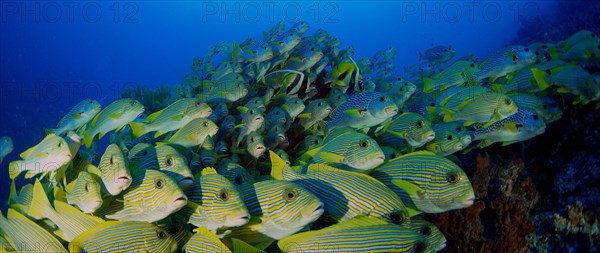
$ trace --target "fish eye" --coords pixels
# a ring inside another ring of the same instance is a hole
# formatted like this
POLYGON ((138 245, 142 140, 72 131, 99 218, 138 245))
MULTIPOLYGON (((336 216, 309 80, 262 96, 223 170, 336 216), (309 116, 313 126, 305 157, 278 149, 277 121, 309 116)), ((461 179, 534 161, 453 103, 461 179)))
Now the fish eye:
POLYGON ((315 50, 314 46, 312 49, 311 47, 311 51, 315 51, 315 50))
POLYGON ((132 106, 133 106, 137 103, 135 101, 131 101, 130 104, 132 106))
POLYGON ((370 145, 369 144, 368 140, 361 140, 360 143, 360 147, 365 148, 366 148, 370 145))
POLYGON ((167 156, 165 161, 167 166, 169 167, 173 165, 173 158, 171 156, 167 156))
POLYGON ((93 100, 89 100, 89 104, 93 104, 93 100))
POLYGON ((547 45, 543 45, 542 47, 543 49, 547 49, 547 45))
POLYGON ((421 232, 422 234, 426 236, 432 235, 431 234, 432 232, 430 227, 426 226, 421 230, 421 232))
POLYGON ((383 96, 379 98, 379 101, 382 102, 386 102, 387 100, 387 98, 383 96))
POLYGON ((242 183, 242 177, 239 175, 237 175, 234 179, 234 183, 237 185, 241 185, 242 183))
POLYGON ((89 192, 88 184, 86 183, 84 187, 85 191, 88 192, 89 192))
POLYGON ((287 201, 292 201, 297 197, 297 193, 293 190, 285 190, 284 193, 284 199, 287 201))
POLYGON ((60 143, 59 141, 58 146, 60 149, 63 145, 63 143, 61 142, 60 143))
POLYGON ((448 140, 453 140, 453 136, 451 135, 449 135, 445 138, 448 140))
POLYGON ((404 223, 405 219, 405 217, 401 214, 398 212, 392 212, 390 216, 390 220, 395 224, 400 224, 404 223))
POLYGON ((155 181, 155 188, 160 189, 164 186, 164 181, 160 179, 159 179, 155 181))
POLYGON ((318 106, 322 106, 322 102, 320 102, 319 101, 318 106))
POLYGON ((454 130, 457 132, 461 132, 462 131, 462 127, 460 126, 459 126, 454 130))
POLYGON ((146 150, 144 150, 143 153, 144 156, 148 154, 148 151, 146 150))
POLYGON ((220 200, 225 201, 227 201, 229 199, 229 195, 227 191, 226 190, 222 190, 219 194, 218 196, 220 200))
POLYGON ((528 52, 530 51, 529 48, 524 48, 526 49, 523 51, 528 52))
POLYGON ((475 67, 474 63, 471 63, 470 66, 471 68, 475 67))
POLYGON ((447 48, 443 50, 446 52, 449 50, 447 48))
POLYGON ((420 120, 416 122, 416 127, 420 129, 421 128, 424 126, 424 122, 420 120))
POLYGON ((537 121, 538 119, 539 121, 539 116, 536 114, 534 114, 533 117, 533 119, 537 121))
POLYGON ((157 238, 161 239, 165 237, 165 233, 162 231, 157 231, 156 235, 157 237, 157 238))
POLYGON ((509 99, 505 99, 504 102, 506 105, 510 105, 511 104, 511 100, 509 99))
POLYGON ((457 174, 453 173, 449 173, 446 177, 446 181, 449 183, 453 184, 458 182, 459 180, 459 176, 457 174))
POLYGON ((278 116, 280 114, 278 110, 275 114, 276 115, 278 116))
POLYGON ((422 242, 416 242, 413 247, 413 251, 416 253, 424 252, 426 249, 426 245, 422 242))
POLYGON ((551 75, 552 74, 550 70, 549 69, 545 71, 546 74, 551 75))
POLYGON ((395 159, 396 158, 396 154, 391 154, 390 157, 391 159, 395 159))
POLYGON ((114 156, 111 156, 109 160, 109 164, 112 165, 114 165, 114 156))
POLYGON ((298 101, 296 100, 295 99, 294 104, 298 104, 298 101))
POLYGON ((398 89, 402 92, 404 91, 404 88, 402 88, 398 89))
POLYGON ((206 127, 208 126, 207 122, 203 122, 203 126, 206 127))
POLYGON ((267 46, 264 46, 263 49, 266 50, 267 50, 267 46))
POLYGON ((200 106, 201 104, 201 102, 197 102, 196 101, 195 106, 200 106))
POLYGON ((539 56, 540 53, 537 51, 536 51, 533 53, 537 56, 539 56))

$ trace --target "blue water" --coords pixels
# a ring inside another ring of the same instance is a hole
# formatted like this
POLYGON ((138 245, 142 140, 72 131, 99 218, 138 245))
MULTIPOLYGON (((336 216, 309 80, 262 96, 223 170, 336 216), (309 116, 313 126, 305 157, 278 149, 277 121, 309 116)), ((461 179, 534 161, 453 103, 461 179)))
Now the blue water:
POLYGON ((107 2, 1 1, 0 6, 0 136, 9 135, 14 141, 15 149, 0 166, 0 199, 5 200, 8 194, 8 162, 18 159, 18 154, 39 142, 44 136, 44 129, 55 127, 58 121, 73 105, 86 98, 95 98, 104 106, 115 100, 124 88, 140 83, 150 87, 180 84, 184 75, 190 72, 193 58, 201 56, 213 45, 220 42, 242 41, 250 37, 260 40, 262 33, 281 20, 286 21, 286 28, 303 19, 312 26, 306 34, 311 35, 319 28, 325 29, 333 36, 342 39, 342 48, 354 46, 357 58, 371 56, 377 51, 392 46, 398 51, 395 60, 398 71, 418 61, 418 52, 439 44, 450 45, 457 51, 457 57, 472 52, 482 58, 514 40, 520 25, 537 21, 542 28, 545 22, 537 16, 546 17, 554 13, 555 1, 366 1, 331 2, 309 1, 283 2, 243 1, 204 1, 193 3, 187 1, 107 2))

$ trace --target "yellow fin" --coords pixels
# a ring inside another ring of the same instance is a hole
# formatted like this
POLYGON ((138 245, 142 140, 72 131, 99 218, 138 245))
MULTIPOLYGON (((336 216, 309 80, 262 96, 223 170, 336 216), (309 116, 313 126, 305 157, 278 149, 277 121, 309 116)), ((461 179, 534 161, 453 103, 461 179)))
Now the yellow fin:
POLYGON ((328 163, 341 163, 343 162, 345 157, 334 153, 328 152, 321 152, 317 154, 319 155, 318 156, 328 163))
POLYGON ((269 155, 271 162, 271 175, 274 179, 279 180, 283 180, 284 178, 284 172, 287 170, 291 170, 291 169, 287 163, 278 155, 274 152, 270 150, 269 151, 269 155))
POLYGON ((428 93, 432 92, 434 90, 434 86, 432 84, 432 79, 430 78, 423 78, 424 85, 423 88, 423 92, 428 93))
MULTIPOLYGON (((252 253, 264 252, 264 251, 245 242, 236 238, 231 238, 233 252, 237 252, 252 253)), ((273 242, 269 242, 269 246, 271 243, 273 242)))
POLYGON ((454 121, 454 112, 448 109, 444 108, 442 108, 443 113, 444 111, 444 116, 443 121, 445 122, 449 122, 454 121))
POLYGON ((542 91, 550 87, 546 80, 546 73, 540 69, 536 68, 532 68, 531 70, 540 90, 542 90, 542 91))
POLYGON ((145 134, 144 128, 145 124, 138 122, 130 122, 129 125, 130 126, 132 130, 132 134, 134 138, 138 138, 143 135, 145 134))
POLYGON ((410 217, 413 217, 423 212, 421 212, 421 211, 417 209, 413 209, 408 207, 406 207, 406 209, 410 217))
POLYGON ((518 131, 517 125, 514 123, 508 123, 505 125, 507 129, 514 133, 517 133, 518 131))
POLYGON ((344 114, 353 117, 364 117, 365 114, 367 110, 365 109, 349 109, 344 111, 344 114))
POLYGON ((54 210, 50 203, 42 185, 37 178, 33 187, 33 196, 31 200, 30 206, 28 209, 27 215, 37 219, 47 218, 46 213, 48 211, 54 210))
POLYGON ((301 119, 308 119, 312 118, 312 113, 301 113, 303 114, 299 114, 297 117, 301 119))
POLYGON ((211 175, 214 174, 218 174, 216 170, 212 167, 205 167, 201 172, 201 176, 211 175))
POLYGON ((407 192, 412 199, 422 199, 421 195, 423 195, 425 191, 423 189, 416 185, 408 181, 400 179, 395 179, 391 181, 396 186, 407 192))

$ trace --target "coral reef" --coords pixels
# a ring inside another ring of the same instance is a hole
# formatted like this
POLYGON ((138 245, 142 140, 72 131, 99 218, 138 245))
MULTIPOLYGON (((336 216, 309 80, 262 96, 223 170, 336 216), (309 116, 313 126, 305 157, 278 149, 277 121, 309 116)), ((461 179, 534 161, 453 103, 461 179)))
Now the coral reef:
POLYGON ((563 118, 556 123, 548 126, 544 134, 524 143, 507 146, 493 145, 486 149, 459 157, 462 167, 469 176, 477 196, 477 201, 470 208, 439 214, 429 214, 424 217, 435 223, 446 236, 448 243, 445 252, 598 252, 600 235, 598 227, 600 205, 600 131, 592 126, 600 126, 600 113, 595 109, 593 103, 585 106, 564 105, 565 111, 563 118))

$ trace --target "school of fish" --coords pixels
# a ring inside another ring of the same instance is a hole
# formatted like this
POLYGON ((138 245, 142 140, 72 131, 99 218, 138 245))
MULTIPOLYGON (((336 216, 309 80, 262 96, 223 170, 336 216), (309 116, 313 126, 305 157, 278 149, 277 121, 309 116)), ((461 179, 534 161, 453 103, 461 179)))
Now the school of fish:
POLYGON ((341 41, 323 28, 308 36, 309 23, 299 21, 286 29, 284 22, 280 22, 259 37, 231 43, 224 42, 214 46, 202 57, 193 59, 191 72, 184 77, 184 84, 172 88, 170 102, 157 111, 149 111, 134 97, 124 97, 104 106, 90 98, 76 104, 38 144, 22 152, 18 161, 3 161, 13 150, 13 140, 7 136, 0 138, 0 163, 7 162, 11 181, 7 212, 0 215, 0 244, 2 252, 275 252, 435 252, 449 246, 440 230, 417 215, 466 208, 476 202, 475 193, 467 175, 456 163, 456 152, 467 152, 499 142, 505 145, 523 141, 544 133, 546 125, 561 118, 560 103, 586 104, 600 100, 600 72, 590 73, 600 62, 600 38, 590 31, 582 30, 561 41, 505 46, 481 61, 474 53, 455 59, 456 51, 449 46, 439 45, 419 53, 420 61, 397 74, 394 62, 397 50, 391 46, 370 57, 356 57, 352 46, 341 48, 341 41), (111 144, 104 148, 98 147, 97 142, 109 133, 111 144))

